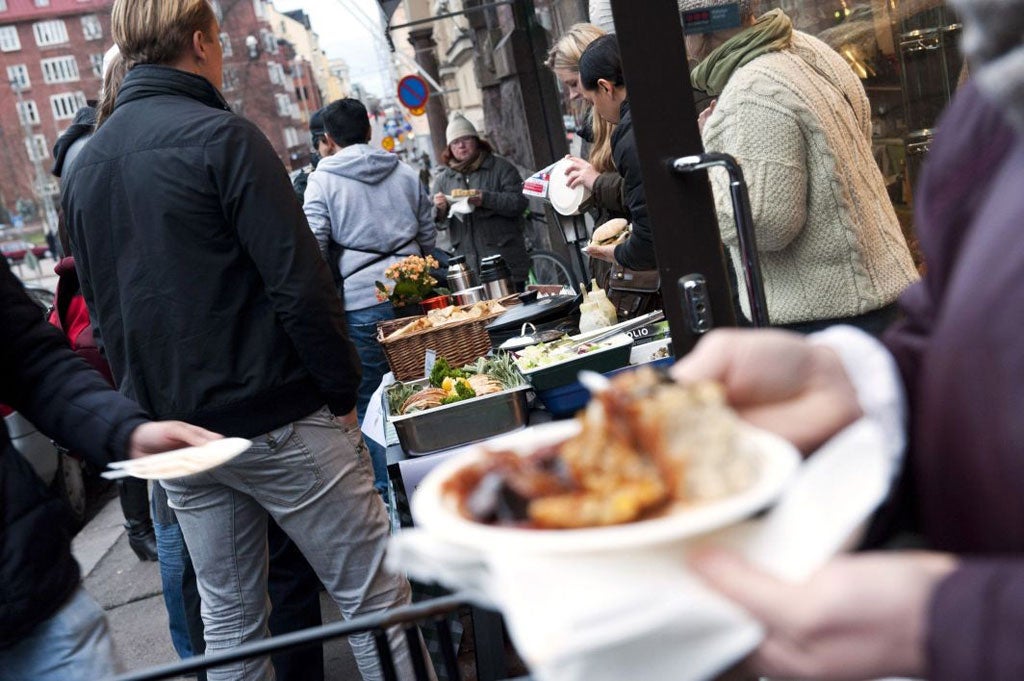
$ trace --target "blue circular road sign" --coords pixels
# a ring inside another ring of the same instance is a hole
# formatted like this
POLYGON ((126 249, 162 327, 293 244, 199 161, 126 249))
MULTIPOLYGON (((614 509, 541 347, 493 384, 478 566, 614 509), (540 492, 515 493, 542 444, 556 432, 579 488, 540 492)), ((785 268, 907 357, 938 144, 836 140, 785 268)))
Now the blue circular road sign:
POLYGON ((421 77, 414 75, 409 75, 402 78, 398 84, 397 95, 400 102, 407 107, 411 109, 421 107, 424 105, 429 97, 429 89, 427 84, 421 77))

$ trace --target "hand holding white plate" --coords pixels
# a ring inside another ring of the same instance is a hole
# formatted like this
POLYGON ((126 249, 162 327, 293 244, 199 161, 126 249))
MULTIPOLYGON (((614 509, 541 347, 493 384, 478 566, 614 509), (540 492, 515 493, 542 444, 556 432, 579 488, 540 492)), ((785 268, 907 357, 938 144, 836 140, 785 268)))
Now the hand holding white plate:
POLYGON ((127 477, 159 480, 179 478, 206 471, 221 465, 234 458, 252 446, 252 441, 244 438, 225 438, 211 441, 203 445, 184 448, 140 458, 114 462, 108 465, 112 470, 102 473, 103 478, 112 479, 127 477))
MULTIPOLYGON (((520 552, 554 554, 603 552, 657 545, 693 537, 740 521, 771 504, 779 496, 799 465, 802 458, 791 444, 768 432, 743 424, 738 432, 737 446, 757 463, 757 478, 750 487, 736 494, 717 500, 692 504, 674 503, 665 514, 649 519, 611 526, 568 530, 522 529, 484 524, 468 519, 459 513, 455 499, 443 493, 443 484, 458 471, 483 456, 483 447, 474 446, 442 463, 428 475, 417 489, 411 501, 411 508, 416 524, 445 541, 486 551, 493 545, 520 552)), ((580 425, 576 420, 546 424, 487 442, 491 450, 509 449, 526 456, 543 447, 563 441, 578 432, 580 425)))
POLYGON ((573 215, 578 213, 581 205, 588 199, 591 193, 582 183, 574 187, 569 187, 566 171, 572 164, 572 160, 568 158, 563 158, 552 167, 550 175, 550 183, 548 189, 548 199, 556 211, 563 215, 573 215))

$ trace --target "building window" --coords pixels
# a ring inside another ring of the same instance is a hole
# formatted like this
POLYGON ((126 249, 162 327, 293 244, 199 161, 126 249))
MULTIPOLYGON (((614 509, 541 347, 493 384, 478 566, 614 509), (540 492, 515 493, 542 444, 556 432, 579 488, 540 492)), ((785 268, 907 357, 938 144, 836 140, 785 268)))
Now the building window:
POLYGON ((98 16, 94 14, 81 16, 81 22, 83 35, 86 40, 97 40, 103 38, 103 32, 102 25, 98 16))
POLYGON ((240 116, 244 116, 244 99, 234 99, 230 104, 232 112, 240 116))
POLYGON ((20 123, 23 125, 39 125, 41 121, 37 105, 34 100, 26 100, 21 102, 17 103, 17 107, 20 123))
POLYGON ((300 145, 299 135, 294 127, 288 126, 290 127, 285 127, 283 131, 286 148, 292 148, 300 145))
POLYGON ((220 40, 222 51, 224 57, 229 57, 233 56, 233 52, 231 40, 230 35, 223 31, 220 35, 220 40))
POLYGON ((2 12, 7 11, 8 7, 7 6, 7 1, 5 0, 0 0, 0 12, 2 12))
POLYGON ((268 68, 268 73, 271 83, 280 85, 283 84, 285 77, 283 67, 278 62, 268 62, 267 66, 268 68))
POLYGON ((222 91, 225 92, 233 91, 237 87, 238 77, 238 72, 236 68, 232 67, 227 67, 223 69, 223 76, 222 91))
POLYGON ((223 12, 219 0, 213 0, 211 4, 216 17, 219 24, 223 22, 223 12))
POLYGON ((280 93, 275 95, 278 115, 282 117, 291 117, 291 102, 290 97, 286 94, 280 93))
POLYGON ((7 67, 8 81, 15 87, 23 90, 29 88, 31 84, 27 66, 22 64, 7 67))
POLYGON ((49 0, 35 0, 34 3, 36 8, 41 7, 48 7, 50 4, 49 0))
POLYGON ((16 26, 4 26, 0 28, 0 51, 7 52, 16 51, 21 49, 20 41, 16 26))
POLYGON ((80 92, 58 94, 50 97, 53 114, 55 120, 63 120, 73 118, 78 109, 86 104, 86 99, 84 93, 80 92))
POLYGON ((265 30, 261 30, 261 36, 263 43, 264 50, 267 54, 276 55, 278 51, 277 39, 273 33, 264 29, 265 30))
POLYGON ((49 157, 49 149, 44 134, 37 134, 24 140, 30 161, 44 160, 49 157))
POLYGON ((76 60, 74 56, 64 56, 54 58, 41 60, 40 64, 43 75, 44 82, 49 84, 56 83, 72 82, 80 80, 80 75, 76 60))
POLYGON ((94 76, 99 78, 103 78, 103 67, 104 53, 94 53, 89 56, 91 69, 94 76))
POLYGON ((66 43, 69 39, 65 24, 63 20, 51 20, 33 24, 33 29, 37 45, 41 47, 66 43))

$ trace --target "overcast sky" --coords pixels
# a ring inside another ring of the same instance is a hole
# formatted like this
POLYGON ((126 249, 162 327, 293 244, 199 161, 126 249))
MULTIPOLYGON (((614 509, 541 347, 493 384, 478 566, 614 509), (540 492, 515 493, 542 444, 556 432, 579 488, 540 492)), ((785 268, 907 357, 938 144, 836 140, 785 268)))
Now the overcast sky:
POLYGON ((352 82, 362 84, 366 89, 379 95, 384 95, 385 77, 381 71, 382 63, 379 57, 377 44, 371 35, 353 15, 349 7, 358 7, 367 16, 376 21, 380 15, 378 0, 272 0, 279 11, 302 9, 309 15, 313 29, 319 36, 321 46, 330 58, 341 57, 348 63, 352 82))

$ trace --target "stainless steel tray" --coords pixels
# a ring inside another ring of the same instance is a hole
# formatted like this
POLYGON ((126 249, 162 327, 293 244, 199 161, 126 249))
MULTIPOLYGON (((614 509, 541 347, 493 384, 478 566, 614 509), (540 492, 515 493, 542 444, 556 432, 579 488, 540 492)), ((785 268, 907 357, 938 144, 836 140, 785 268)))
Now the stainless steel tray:
MULTIPOLYGON (((486 439, 496 435, 525 427, 527 419, 526 391, 531 388, 527 383, 514 388, 406 415, 392 415, 385 399, 388 419, 394 426, 403 449, 409 456, 418 456, 486 439)), ((417 381, 407 382, 407 385, 426 385, 429 381, 422 379, 417 381)))

